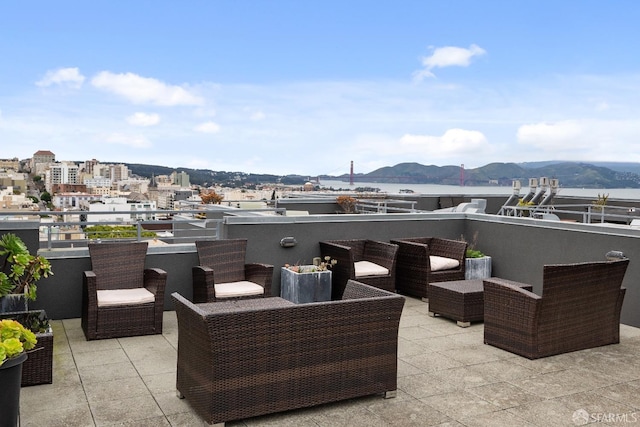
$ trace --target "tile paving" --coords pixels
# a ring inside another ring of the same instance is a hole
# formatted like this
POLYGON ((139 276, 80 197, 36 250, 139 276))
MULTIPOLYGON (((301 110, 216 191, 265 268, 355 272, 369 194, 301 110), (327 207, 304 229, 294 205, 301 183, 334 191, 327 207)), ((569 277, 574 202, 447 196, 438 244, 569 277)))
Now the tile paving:
MULTIPOLYGON (((428 317, 428 304, 417 299, 407 298, 400 325, 398 353, 398 393, 395 399, 385 399, 377 395, 244 420, 228 422, 227 426, 308 426, 321 427, 344 426, 433 426, 447 427, 518 426, 573 426, 599 422, 608 425, 640 425, 640 329, 621 325, 621 343, 532 361, 483 344, 483 323, 474 323, 468 328, 460 328, 450 319, 428 317)), ((177 399, 175 391, 177 324, 174 312, 165 312, 163 335, 92 341, 86 342, 80 326, 80 319, 54 320, 54 384, 24 387, 21 394, 21 426, 195 426, 206 425, 185 400, 177 399)))

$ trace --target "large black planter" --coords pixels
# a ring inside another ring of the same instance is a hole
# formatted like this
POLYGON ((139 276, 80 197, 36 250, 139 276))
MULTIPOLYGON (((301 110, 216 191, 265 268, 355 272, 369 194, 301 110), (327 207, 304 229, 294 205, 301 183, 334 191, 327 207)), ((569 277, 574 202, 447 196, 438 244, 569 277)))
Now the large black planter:
POLYGON ((20 395, 22 371, 22 364, 27 358, 27 354, 23 352, 20 356, 6 360, 0 367, 0 427, 15 427, 19 425, 20 395))

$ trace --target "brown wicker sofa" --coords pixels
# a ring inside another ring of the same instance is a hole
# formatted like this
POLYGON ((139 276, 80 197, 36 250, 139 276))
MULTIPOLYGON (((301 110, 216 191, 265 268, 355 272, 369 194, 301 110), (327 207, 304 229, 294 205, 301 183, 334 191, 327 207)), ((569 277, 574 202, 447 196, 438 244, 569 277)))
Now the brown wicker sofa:
POLYGON ((173 294, 178 322, 177 390, 209 424, 219 423, 383 392, 392 398, 397 388, 397 345, 399 321, 404 303, 403 297, 354 281, 348 282, 341 300, 297 305, 278 297, 250 299, 194 304, 177 293, 173 294))
POLYGON ((541 296, 493 278, 484 280, 484 342, 530 359, 543 357, 610 344, 619 343, 620 314, 625 292, 622 284, 629 260, 605 261, 543 266, 543 291, 541 296))
POLYGON ((428 300, 428 283, 465 279, 465 263, 467 243, 463 241, 432 237, 412 237, 412 238, 391 239, 391 243, 398 245, 398 250, 396 270, 396 287, 398 292, 428 300), (457 267, 438 270, 431 269, 430 255, 459 261, 457 267))

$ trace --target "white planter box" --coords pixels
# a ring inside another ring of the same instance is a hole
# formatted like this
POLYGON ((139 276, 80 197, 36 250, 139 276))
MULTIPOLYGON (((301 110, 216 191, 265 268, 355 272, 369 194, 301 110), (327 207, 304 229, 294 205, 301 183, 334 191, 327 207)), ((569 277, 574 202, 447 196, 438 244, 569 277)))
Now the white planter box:
POLYGON ((465 279, 468 280, 481 279, 490 278, 492 273, 492 264, 490 256, 486 256, 481 258, 466 258, 465 265, 465 279))
MULTIPOLYGON (((281 271, 281 297, 295 303, 305 303, 331 300, 331 287, 332 275, 330 270, 320 271, 316 272, 302 273, 295 272, 282 266, 281 271)), ((310 269, 314 266, 302 266, 301 267, 310 269)))

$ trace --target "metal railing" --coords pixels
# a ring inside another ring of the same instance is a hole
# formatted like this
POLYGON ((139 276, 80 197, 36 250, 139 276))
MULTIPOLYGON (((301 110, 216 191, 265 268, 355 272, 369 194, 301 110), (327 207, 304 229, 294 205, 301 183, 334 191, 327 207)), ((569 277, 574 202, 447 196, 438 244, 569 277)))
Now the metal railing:
POLYGON ((512 206, 503 206, 501 211, 505 216, 528 217, 542 219, 547 219, 554 215, 559 218, 575 218, 583 223, 616 223, 629 225, 635 219, 640 219, 640 211, 634 207, 614 206, 603 206, 591 204, 565 204, 563 205, 512 206))
POLYGON ((4 212, 0 213, 0 220, 13 221, 26 220, 39 222, 41 249, 77 247, 85 246, 91 241, 111 241, 115 240, 148 241, 158 244, 191 243, 198 239, 219 239, 221 226, 223 216, 266 215, 283 215, 286 209, 276 208, 240 209, 218 205, 205 205, 205 208, 173 210, 150 210, 93 212, 80 210, 66 211, 48 211, 4 212))

